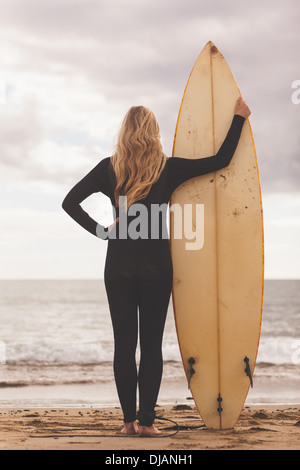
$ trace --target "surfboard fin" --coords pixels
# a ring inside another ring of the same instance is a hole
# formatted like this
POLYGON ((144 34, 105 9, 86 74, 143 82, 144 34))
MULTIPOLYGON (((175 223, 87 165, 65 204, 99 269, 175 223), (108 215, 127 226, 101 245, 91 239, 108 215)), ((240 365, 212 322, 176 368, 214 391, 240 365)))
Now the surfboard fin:
POLYGON ((223 411, 223 409, 221 405, 223 400, 223 397, 222 399, 220 392, 219 395, 217 399, 217 400, 219 404, 219 406, 217 410, 220 416, 221 419, 221 415, 223 411))
POLYGON ((193 376, 196 372, 193 366, 196 362, 195 358, 194 357, 190 357, 188 360, 189 367, 188 372, 188 388, 190 391, 190 386, 191 380, 193 376))
POLYGON ((246 356, 245 355, 244 361, 246 364, 245 372, 247 376, 248 376, 250 380, 251 388, 253 388, 253 379, 250 366, 250 361, 248 357, 246 356))

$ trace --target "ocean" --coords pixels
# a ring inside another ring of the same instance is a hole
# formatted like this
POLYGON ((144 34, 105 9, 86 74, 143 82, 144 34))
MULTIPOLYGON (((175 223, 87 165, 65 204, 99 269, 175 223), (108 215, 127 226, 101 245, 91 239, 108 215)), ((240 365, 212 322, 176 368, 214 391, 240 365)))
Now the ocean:
MULTIPOLYGON (((42 281, 0 281, 0 402, 2 407, 63 406, 119 406, 112 368, 113 348, 113 334, 103 280, 42 281)), ((254 389, 250 390, 247 400, 248 404, 266 403, 291 404, 300 402, 300 280, 266 280, 265 286, 264 309, 261 340, 254 380, 254 389)), ((171 302, 164 337, 164 375, 158 404, 185 403, 191 400, 182 366, 176 335, 171 302)))

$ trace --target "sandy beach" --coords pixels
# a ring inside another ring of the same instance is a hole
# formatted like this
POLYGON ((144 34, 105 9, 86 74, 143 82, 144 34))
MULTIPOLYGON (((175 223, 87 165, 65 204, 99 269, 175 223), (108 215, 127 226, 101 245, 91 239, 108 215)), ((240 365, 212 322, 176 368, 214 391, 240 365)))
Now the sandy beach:
POLYGON ((300 405, 279 406, 261 405, 245 407, 234 430, 214 431, 206 429, 197 412, 195 406, 184 405, 157 407, 157 415, 174 420, 181 428, 176 435, 170 436, 177 430, 172 423, 156 421, 158 429, 167 428, 163 430, 163 437, 157 438, 123 437, 120 433, 122 422, 120 408, 112 408, 98 409, 94 408, 24 409, 1 409, 0 414, 0 450, 7 450, 157 450, 171 451, 182 450, 188 451, 195 450, 300 450, 300 405))

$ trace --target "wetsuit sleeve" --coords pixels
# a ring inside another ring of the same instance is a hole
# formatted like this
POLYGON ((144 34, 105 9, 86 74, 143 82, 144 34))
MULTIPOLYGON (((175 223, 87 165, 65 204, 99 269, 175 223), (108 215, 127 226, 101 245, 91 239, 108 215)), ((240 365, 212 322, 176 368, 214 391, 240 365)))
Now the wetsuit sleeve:
POLYGON ((72 188, 65 198, 62 204, 62 207, 68 214, 72 218, 80 225, 89 232, 94 235, 105 240, 108 239, 108 229, 98 223, 83 210, 80 204, 83 201, 91 195, 98 192, 102 192, 107 195, 109 195, 108 177, 106 169, 107 161, 109 159, 104 159, 94 168, 80 181, 72 188))
POLYGON ((245 120, 245 118, 239 115, 234 115, 233 121, 226 137, 221 147, 216 155, 210 157, 195 159, 190 159, 175 157, 168 159, 168 169, 167 184, 170 194, 180 185, 188 179, 219 170, 229 165, 237 147, 245 120))

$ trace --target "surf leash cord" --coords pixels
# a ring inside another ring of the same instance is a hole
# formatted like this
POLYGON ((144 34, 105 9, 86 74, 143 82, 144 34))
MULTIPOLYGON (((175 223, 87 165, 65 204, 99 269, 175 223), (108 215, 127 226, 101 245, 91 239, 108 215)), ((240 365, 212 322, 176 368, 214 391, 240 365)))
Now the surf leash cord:
POLYGON ((97 427, 90 427, 48 428, 41 428, 35 429, 29 432, 29 437, 36 439, 42 439, 51 438, 56 439, 65 437, 69 438, 80 437, 96 438, 101 437, 118 438, 122 437, 126 438, 131 437, 132 438, 140 437, 144 438, 148 437, 153 438, 164 438, 173 437, 177 435, 180 431, 185 431, 197 429, 204 427, 204 425, 196 426, 181 426, 173 420, 158 416, 155 418, 159 421, 165 421, 173 424, 173 426, 162 428, 159 430, 166 431, 173 431, 173 432, 166 434, 150 436, 128 435, 123 434, 119 433, 110 435, 111 434, 100 434, 96 433, 92 434, 84 433, 80 434, 77 432, 84 431, 95 431, 118 432, 120 428, 109 428, 101 427, 101 425, 97 427))

